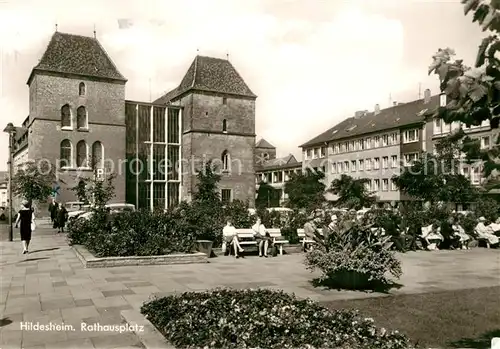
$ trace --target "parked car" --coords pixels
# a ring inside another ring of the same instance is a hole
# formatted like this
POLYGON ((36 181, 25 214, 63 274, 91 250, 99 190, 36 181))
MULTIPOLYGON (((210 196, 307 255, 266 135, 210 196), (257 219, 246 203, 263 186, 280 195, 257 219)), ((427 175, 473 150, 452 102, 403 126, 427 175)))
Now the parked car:
POLYGON ((75 218, 76 218, 80 216, 85 213, 89 212, 91 207, 90 205, 82 205, 79 210, 75 210, 70 212, 68 212, 68 219, 75 218))
MULTIPOLYGON (((105 206, 108 210, 110 214, 115 214, 128 211, 135 211, 135 205, 131 204, 123 203, 115 203, 113 204, 109 204, 105 206)), ((93 212, 89 211, 87 211, 77 216, 79 217, 78 218, 86 219, 90 219, 92 216, 93 212)))
POLYGON ((82 202, 66 202, 65 205, 66 210, 69 212, 77 211, 81 210, 84 205, 84 203, 82 202))

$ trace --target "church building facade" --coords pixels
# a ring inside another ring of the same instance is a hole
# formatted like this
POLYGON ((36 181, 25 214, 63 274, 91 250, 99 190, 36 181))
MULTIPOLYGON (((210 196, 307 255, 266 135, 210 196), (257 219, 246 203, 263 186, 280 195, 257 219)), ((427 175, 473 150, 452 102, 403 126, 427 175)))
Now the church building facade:
POLYGON ((16 127, 13 162, 18 164, 22 155, 24 161, 46 161, 56 166, 59 175, 57 200, 63 202, 78 201, 72 189, 82 177, 94 176, 96 168, 105 175, 114 175, 115 197, 112 202, 129 202, 140 208, 167 208, 190 199, 196 187, 196 174, 209 159, 222 176, 219 187, 223 201, 238 199, 246 201, 253 207, 255 198, 254 169, 255 125, 255 96, 229 61, 210 57, 197 56, 177 88, 152 103, 129 101, 125 99, 125 86, 127 82, 96 38, 55 32, 52 37, 44 54, 29 76, 29 115, 21 127, 16 127))

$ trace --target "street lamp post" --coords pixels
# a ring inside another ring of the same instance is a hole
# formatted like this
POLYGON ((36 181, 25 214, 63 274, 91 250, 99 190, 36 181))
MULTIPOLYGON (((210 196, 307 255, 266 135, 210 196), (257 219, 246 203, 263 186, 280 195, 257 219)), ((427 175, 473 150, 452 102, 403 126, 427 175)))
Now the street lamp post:
POLYGON ((13 237, 12 214, 12 177, 13 173, 12 168, 12 163, 13 159, 12 152, 13 139, 15 132, 15 128, 12 123, 8 123, 3 132, 9 133, 9 144, 8 148, 9 152, 8 169, 8 181, 9 203, 9 210, 8 214, 9 220, 9 241, 13 241, 13 237))

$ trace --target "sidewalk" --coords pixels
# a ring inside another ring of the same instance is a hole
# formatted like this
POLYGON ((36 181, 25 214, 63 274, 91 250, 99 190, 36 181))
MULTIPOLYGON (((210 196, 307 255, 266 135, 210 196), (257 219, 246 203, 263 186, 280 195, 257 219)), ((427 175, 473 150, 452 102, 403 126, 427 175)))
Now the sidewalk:
MULTIPOLYGON (((298 254, 266 259, 251 256, 247 258, 236 260, 230 257, 222 257, 211 259, 209 264, 123 267, 99 269, 84 269, 62 234, 55 234, 54 230, 40 224, 32 242, 30 255, 22 255, 20 241, 0 243, 0 305, 3 319, 0 325, 0 348, 133 348, 142 347, 134 333, 98 332, 81 331, 81 324, 117 325, 121 323, 120 310, 138 308, 153 294, 165 295, 177 292, 202 290, 223 286, 237 288, 263 287, 283 290, 320 301, 383 296, 379 294, 317 289, 312 287, 309 282, 317 273, 312 274, 303 267, 303 255, 298 254), (21 321, 46 325, 71 325, 64 331, 21 331, 21 321)), ((500 254, 498 250, 479 248, 465 251, 412 252, 402 255, 404 275, 399 282, 405 286, 392 292, 396 294, 495 286, 500 285, 500 254)))

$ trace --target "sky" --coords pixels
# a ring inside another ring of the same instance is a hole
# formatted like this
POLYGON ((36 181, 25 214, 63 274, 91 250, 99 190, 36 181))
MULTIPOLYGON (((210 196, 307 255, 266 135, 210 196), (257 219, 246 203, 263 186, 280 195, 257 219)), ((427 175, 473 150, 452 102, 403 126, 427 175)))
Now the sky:
MULTIPOLYGON (((121 72, 127 78, 126 99, 150 102, 177 86, 197 54, 229 59, 258 98, 256 102, 256 140, 264 138, 276 147, 278 157, 292 153, 301 161, 300 145, 360 110, 372 110, 377 103, 384 109, 394 102, 407 102, 417 99, 427 87, 433 94, 439 92, 437 75, 428 76, 427 69, 437 48, 451 47, 466 64, 473 65, 480 39, 487 35, 465 15, 460 0, 185 0, 63 0, 0 0, 0 44, 1 54, 0 127, 9 122, 19 125, 28 116, 29 98, 26 82, 31 71, 41 57, 57 25, 60 32, 92 36, 95 27, 97 37, 121 72)), ((0 137, 0 170, 6 169, 8 136, 2 133, 0 137)))

